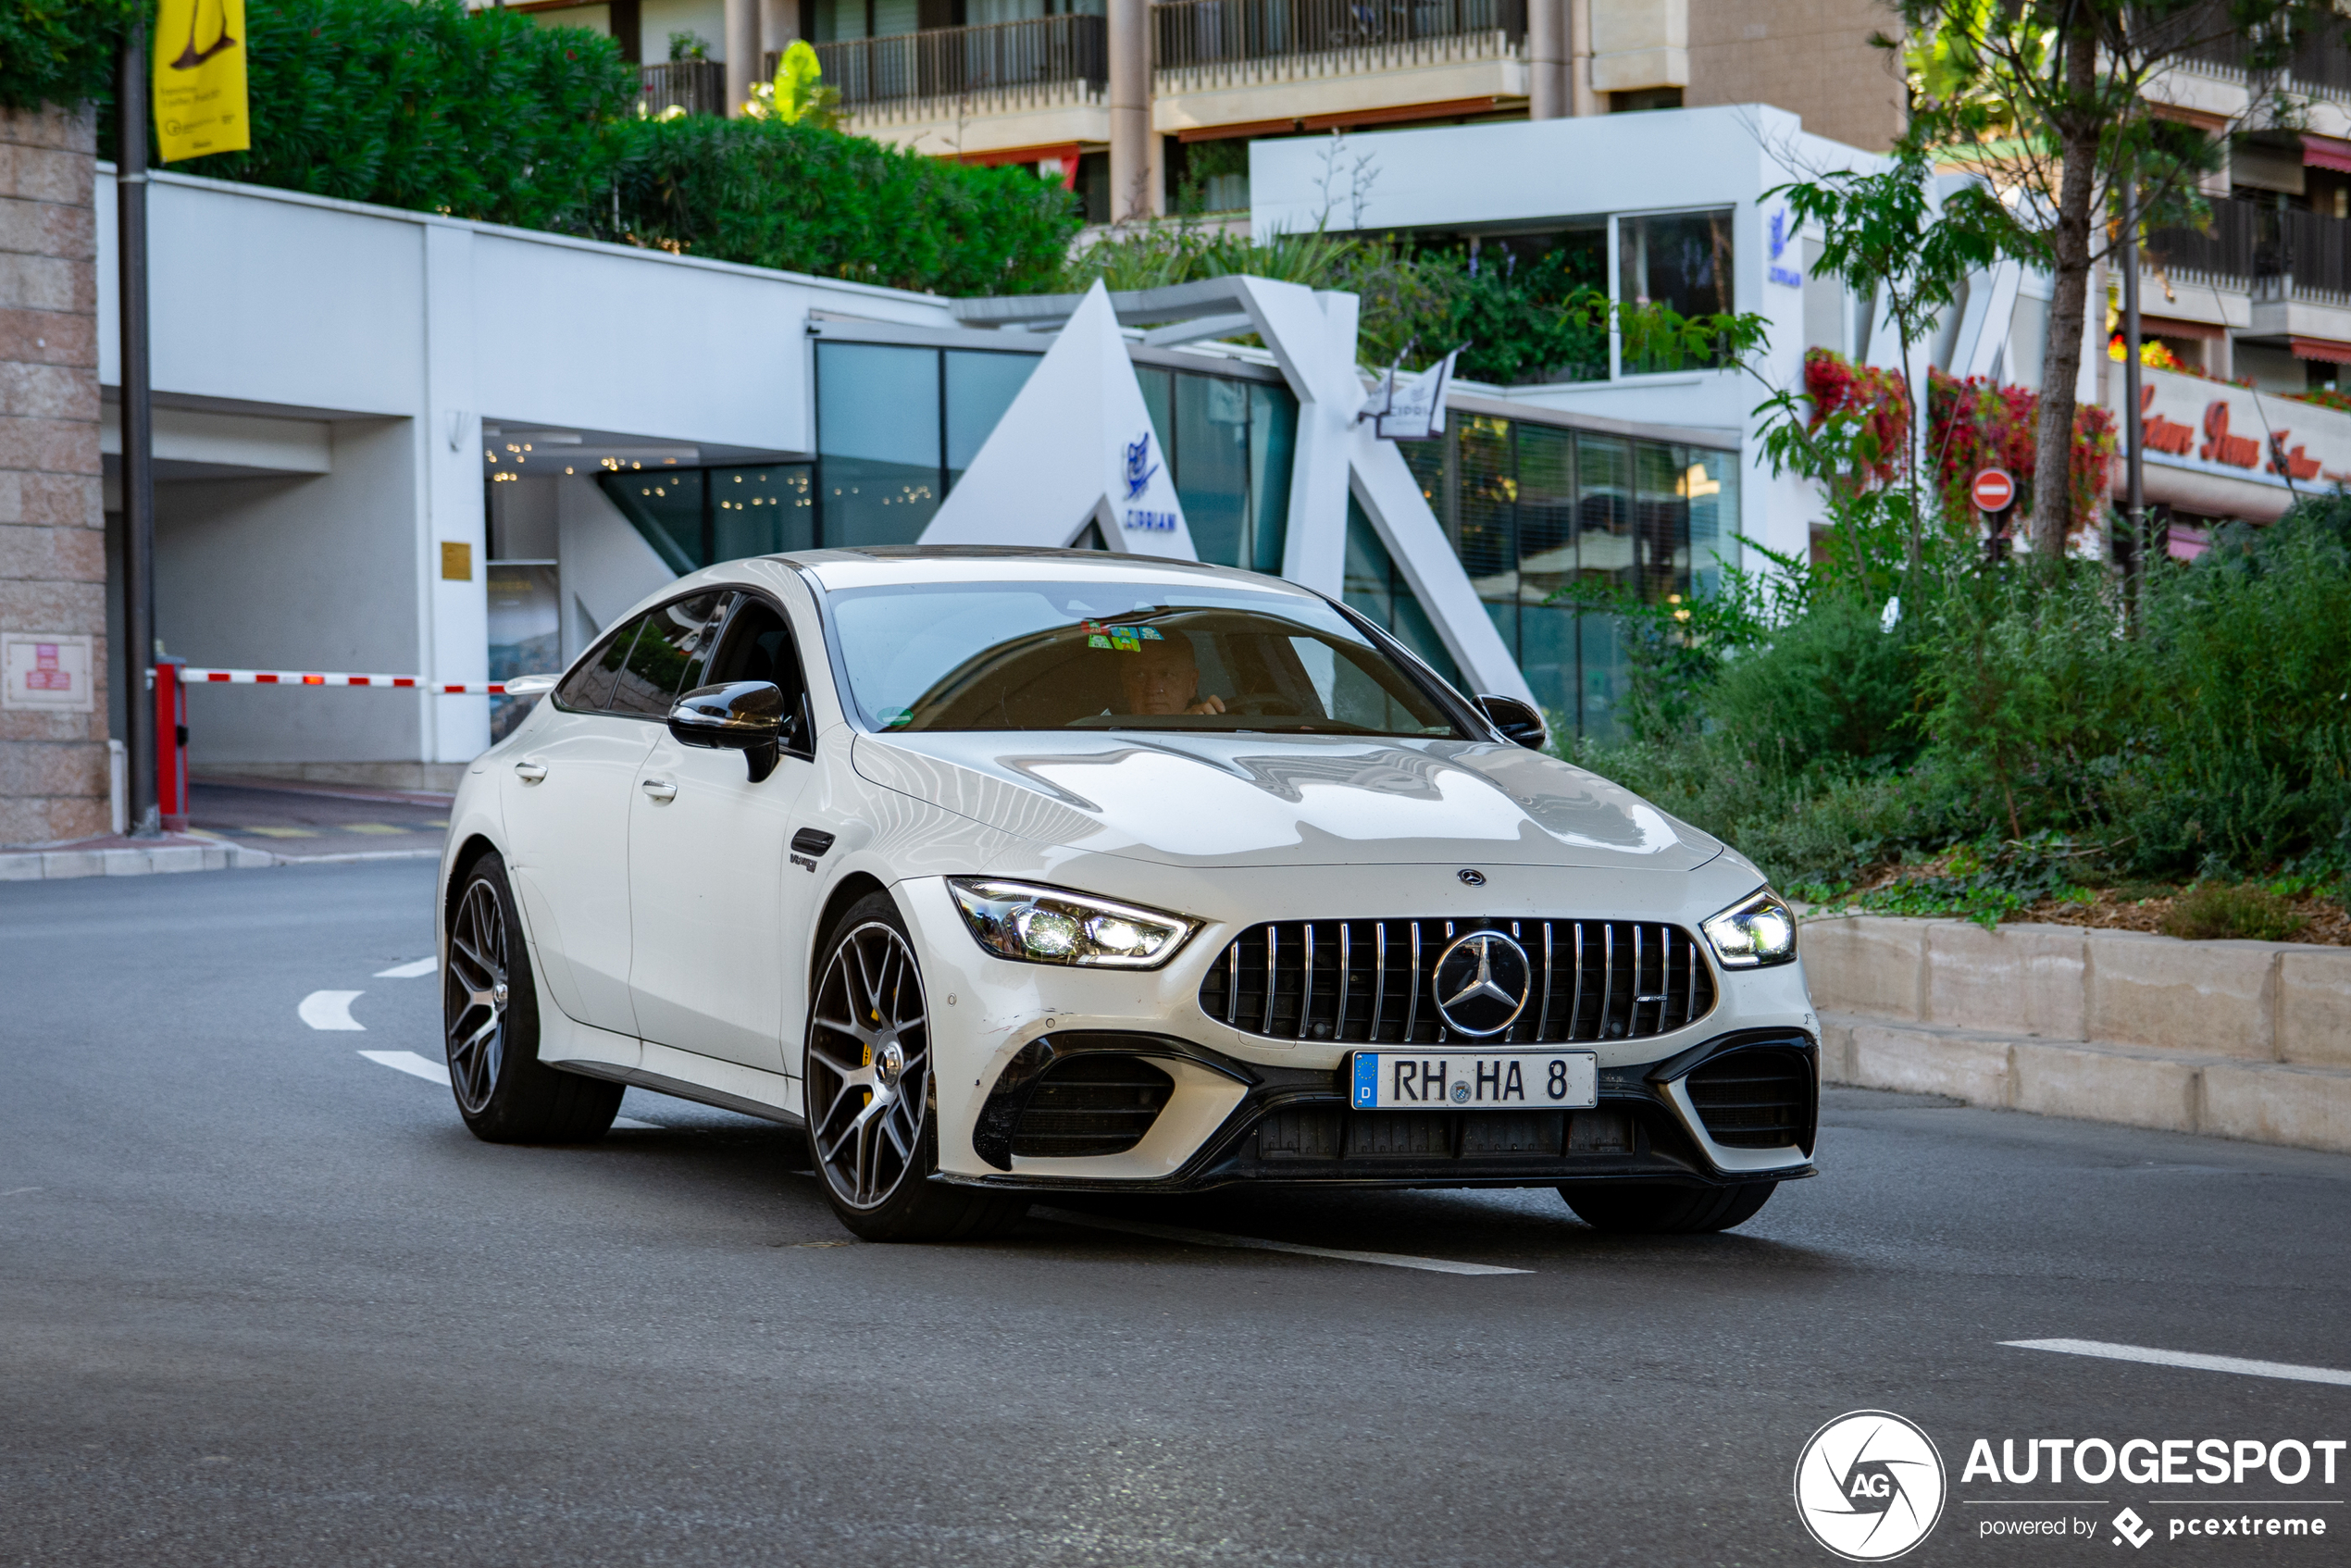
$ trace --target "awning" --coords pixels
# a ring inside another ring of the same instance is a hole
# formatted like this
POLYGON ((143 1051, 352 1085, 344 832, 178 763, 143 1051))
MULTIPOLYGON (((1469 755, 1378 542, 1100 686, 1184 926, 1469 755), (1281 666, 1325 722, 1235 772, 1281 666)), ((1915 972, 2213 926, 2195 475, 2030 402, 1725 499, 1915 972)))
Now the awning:
POLYGON ((2290 339, 2292 354, 2299 359, 2335 364, 2351 364, 2351 342, 2295 336, 2290 339))
POLYGON ((2351 173, 2351 141, 2306 133, 2302 137, 2304 165, 2309 168, 2319 168, 2339 172, 2351 173))

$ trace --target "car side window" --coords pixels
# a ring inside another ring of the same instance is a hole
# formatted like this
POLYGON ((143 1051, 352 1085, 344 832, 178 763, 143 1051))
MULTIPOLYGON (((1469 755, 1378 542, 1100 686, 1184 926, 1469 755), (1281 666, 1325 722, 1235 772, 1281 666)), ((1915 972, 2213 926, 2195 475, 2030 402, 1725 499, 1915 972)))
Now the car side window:
POLYGON ((783 692, 786 712, 802 715, 805 746, 806 686, 794 639, 786 620, 771 604, 747 595, 726 627, 703 683, 714 685, 735 681, 770 681, 783 692))
POLYGON ((618 674, 644 621, 641 618, 626 623, 616 631, 556 689, 554 697, 557 707, 569 711, 592 713, 603 711, 610 701, 618 674))
POLYGON ((723 593, 705 593, 676 601, 649 613, 617 677, 608 711, 634 716, 664 719, 678 693, 703 683, 699 676, 707 653, 707 641, 720 609, 729 596, 723 593))

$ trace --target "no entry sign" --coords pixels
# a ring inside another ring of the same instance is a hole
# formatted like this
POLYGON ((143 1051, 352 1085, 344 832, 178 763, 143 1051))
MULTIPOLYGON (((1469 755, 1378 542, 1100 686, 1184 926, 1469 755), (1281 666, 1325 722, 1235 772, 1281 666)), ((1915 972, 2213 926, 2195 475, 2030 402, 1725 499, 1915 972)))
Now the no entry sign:
POLYGON ((1997 468, 1987 468, 1975 475, 1972 487, 1972 503, 1981 510, 1989 513, 1998 513, 2007 510, 2016 499, 2016 483, 2007 471, 1997 468))

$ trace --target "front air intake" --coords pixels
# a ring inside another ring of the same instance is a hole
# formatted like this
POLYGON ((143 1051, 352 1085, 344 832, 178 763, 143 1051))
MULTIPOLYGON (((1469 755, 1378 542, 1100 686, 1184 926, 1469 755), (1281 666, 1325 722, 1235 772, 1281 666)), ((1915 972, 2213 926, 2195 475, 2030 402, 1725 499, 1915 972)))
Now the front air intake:
POLYGON ((1710 1139, 1725 1148, 1779 1148, 1796 1144, 1809 1153, 1813 1141, 1814 1093, 1811 1065, 1804 1052, 1784 1048, 1736 1050, 1710 1059, 1689 1073, 1685 1080, 1689 1098, 1710 1139))
POLYGON ((1139 1056, 1089 1053, 1063 1058, 1047 1068, 1029 1095, 1012 1131, 1010 1152, 1024 1157, 1047 1159, 1125 1153, 1140 1142, 1171 1096, 1175 1082, 1169 1074, 1139 1056))

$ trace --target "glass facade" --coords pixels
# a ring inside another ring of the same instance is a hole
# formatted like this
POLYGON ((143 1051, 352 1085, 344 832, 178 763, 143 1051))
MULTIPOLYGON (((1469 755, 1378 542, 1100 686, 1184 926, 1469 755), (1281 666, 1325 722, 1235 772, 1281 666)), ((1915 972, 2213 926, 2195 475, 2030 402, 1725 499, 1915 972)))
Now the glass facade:
POLYGON ((671 569, 682 575, 716 561, 809 548, 815 543, 815 512, 811 469, 805 463, 748 467, 672 468, 608 472, 597 476, 599 483, 671 569))
POLYGON ((1465 687, 1459 669, 1432 622, 1354 498, 1350 496, 1343 585, 1344 603, 1390 632, 1456 688, 1465 687))
MULTIPOLYGON (((1661 304, 1687 317, 1730 312, 1734 308, 1733 211, 1723 210, 1619 218, 1618 299, 1627 305, 1661 304)), ((1679 359, 1644 358, 1627 347, 1621 363, 1625 375, 1687 368, 1679 359)))
POLYGON ((1486 416, 1455 416, 1443 440, 1405 444, 1405 455, 1501 637, 1558 729, 1611 736, 1625 673, 1612 618, 1549 603, 1559 591, 1577 581, 1621 585, 1651 603, 1709 591, 1719 585, 1723 564, 1736 560, 1738 461, 1736 453, 1624 438, 1486 416))
POLYGON ((1278 575, 1282 566, 1297 417, 1296 399, 1284 385, 1138 364, 1136 372, 1199 556, 1203 561, 1278 575))

